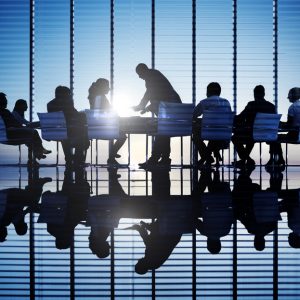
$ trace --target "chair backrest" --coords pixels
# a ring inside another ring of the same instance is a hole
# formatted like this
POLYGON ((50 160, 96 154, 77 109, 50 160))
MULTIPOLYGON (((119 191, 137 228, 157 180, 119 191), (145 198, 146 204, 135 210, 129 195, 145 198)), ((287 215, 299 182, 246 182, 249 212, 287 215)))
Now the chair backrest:
POLYGON ((232 132, 234 113, 232 112, 228 112, 217 110, 212 111, 204 111, 202 119, 201 128, 201 137, 203 140, 220 141, 225 141, 229 142, 231 138, 232 132))
POLYGON ((88 130, 88 135, 89 139, 101 139, 108 140, 115 139, 119 138, 119 119, 118 115, 114 112, 97 110, 84 110, 87 118, 88 130))
POLYGON ((8 141, 6 131, 6 127, 4 122, 1 116, 0 119, 0 142, 6 142, 8 141))
POLYGON ((262 191, 254 193, 253 197, 254 215, 257 223, 272 222, 276 222, 281 219, 280 215, 278 199, 278 195, 276 192, 268 191, 262 191))
POLYGON ((42 196, 42 200, 40 210, 40 214, 38 219, 38 223, 60 224, 63 224, 66 216, 67 210, 68 197, 58 192, 57 193, 49 192, 45 192, 42 196))
POLYGON ((160 102, 158 116, 158 120, 157 135, 168 136, 172 137, 179 136, 190 136, 192 133, 192 121, 194 108, 193 104, 172 103, 168 102, 160 102))
POLYGON ((53 112, 49 113, 38 113, 39 121, 40 119, 42 137, 43 139, 48 140, 59 141, 64 140, 68 138, 67 131, 66 122, 65 117, 63 112, 53 112))
POLYGON ((253 137, 254 141, 259 142, 263 142, 276 141, 278 136, 278 129, 281 116, 281 114, 280 114, 279 114, 257 113, 254 121, 253 130, 253 137))

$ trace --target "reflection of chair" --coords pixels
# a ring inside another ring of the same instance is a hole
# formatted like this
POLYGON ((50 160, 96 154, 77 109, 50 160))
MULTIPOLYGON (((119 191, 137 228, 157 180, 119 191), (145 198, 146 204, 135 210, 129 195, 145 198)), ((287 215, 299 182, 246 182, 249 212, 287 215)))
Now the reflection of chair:
POLYGON ((89 198, 88 203, 88 210, 86 226, 99 227, 106 227, 108 228, 113 227, 117 227, 119 219, 120 201, 120 197, 105 195, 98 195, 89 198))
POLYGON ((61 141, 65 140, 68 138, 67 131, 66 122, 64 114, 61 110, 60 112, 42 113, 38 113, 38 115, 40 122, 42 137, 44 139, 50 141, 56 141, 57 143, 57 151, 56 164, 58 164, 58 151, 59 147, 58 146, 58 142, 61 141))
MULTIPOLYGON (((253 130, 253 138, 254 142, 259 142, 260 144, 260 156, 261 156, 261 143, 264 142, 273 142, 277 140, 278 134, 279 123, 280 123, 281 114, 280 114, 279 114, 257 113, 254 121, 253 130)), ((261 161, 261 157, 260 157, 260 161, 261 161)))
POLYGON ((278 198, 278 196, 276 192, 264 191, 260 191, 262 192, 258 192, 254 193, 253 198, 253 203, 255 219, 256 219, 257 223, 274 222, 278 222, 276 221, 281 220, 279 209, 278 198))
POLYGON ((6 208, 7 202, 7 192, 3 191, 0 191, 0 219, 1 221, 3 216, 4 216, 6 208))
POLYGON ((173 137, 182 136, 191 136, 192 132, 192 119, 194 108, 193 104, 172 103, 166 102, 160 102, 159 109, 158 118, 158 122, 157 135, 173 137))
POLYGON ((64 221, 66 217, 67 206, 67 202, 68 200, 67 196, 57 193, 46 192, 42 195, 42 199, 40 213, 38 220, 38 223, 60 224, 64 224, 64 221))
POLYGON ((201 139, 209 141, 214 141, 216 144, 214 148, 218 150, 223 149, 228 149, 232 133, 234 113, 232 112, 227 112, 216 110, 214 111, 204 111, 201 126, 201 139))
MULTIPOLYGON (((21 164, 21 145, 23 144, 27 144, 31 142, 30 140, 22 138, 8 139, 7 137, 6 126, 1 116, 0 118, 0 143, 2 144, 11 145, 15 145, 19 146, 19 164, 21 164)), ((29 160, 31 155, 29 152, 28 154, 28 158, 29 160)))

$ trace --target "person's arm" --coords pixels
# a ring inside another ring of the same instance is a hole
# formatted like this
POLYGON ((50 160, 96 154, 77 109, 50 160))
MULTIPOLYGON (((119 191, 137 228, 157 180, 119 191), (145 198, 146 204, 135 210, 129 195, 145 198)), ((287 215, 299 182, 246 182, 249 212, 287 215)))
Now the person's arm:
POLYGON ((193 120, 195 120, 203 114, 203 108, 201 102, 195 107, 193 114, 193 120))
POLYGON ((289 127, 293 127, 294 121, 294 117, 290 115, 288 115, 287 122, 287 126, 289 127))
POLYGON ((143 97, 138 105, 133 107, 134 111, 144 111, 146 106, 150 99, 149 91, 147 90, 144 95, 143 97))
POLYGON ((18 112, 14 111, 12 113, 14 117, 20 124, 25 125, 26 125, 26 126, 30 124, 30 122, 28 121, 19 114, 18 112))

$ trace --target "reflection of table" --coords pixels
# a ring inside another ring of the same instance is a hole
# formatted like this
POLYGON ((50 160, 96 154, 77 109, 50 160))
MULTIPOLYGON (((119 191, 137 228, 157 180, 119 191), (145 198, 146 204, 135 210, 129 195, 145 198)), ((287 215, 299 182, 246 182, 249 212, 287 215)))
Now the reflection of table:
POLYGON ((148 117, 120 117, 119 124, 120 131, 131 134, 147 134, 152 135, 156 133, 157 131, 157 120, 156 118, 148 117))

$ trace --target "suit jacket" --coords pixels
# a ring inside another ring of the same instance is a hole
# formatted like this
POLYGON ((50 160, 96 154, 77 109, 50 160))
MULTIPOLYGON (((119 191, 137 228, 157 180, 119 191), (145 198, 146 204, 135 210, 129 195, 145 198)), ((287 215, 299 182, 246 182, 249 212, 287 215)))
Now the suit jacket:
POLYGON ((260 100, 252 101, 248 102, 248 103, 245 108, 240 114, 236 116, 235 122, 236 124, 235 126, 247 127, 252 128, 253 126, 256 115, 258 112, 263 113, 268 113, 275 114, 276 110, 275 105, 270 102, 265 100, 266 99, 262 99, 260 100))

